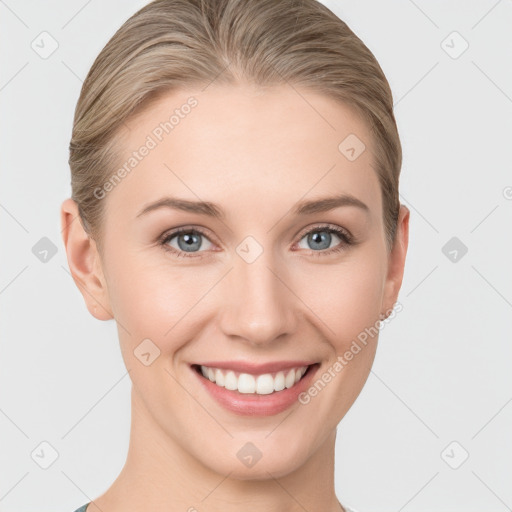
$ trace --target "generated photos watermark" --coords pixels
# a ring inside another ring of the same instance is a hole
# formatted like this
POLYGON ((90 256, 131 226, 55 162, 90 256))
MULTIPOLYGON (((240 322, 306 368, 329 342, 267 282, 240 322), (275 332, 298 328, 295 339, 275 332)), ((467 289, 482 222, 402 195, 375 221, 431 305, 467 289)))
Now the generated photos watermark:
POLYGON ((100 200, 105 198, 108 192, 112 191, 147 155, 163 141, 165 136, 172 132, 179 123, 191 113, 192 109, 198 105, 198 100, 191 95, 186 103, 175 109, 168 119, 159 123, 147 136, 144 143, 136 150, 132 152, 132 154, 117 171, 113 173, 107 181, 100 187, 96 187, 93 192, 96 199, 100 200))
POLYGON ((371 327, 367 327, 357 335, 356 339, 353 340, 349 348, 343 354, 338 356, 336 362, 326 369, 308 389, 299 394, 298 400, 302 405, 306 405, 310 403, 312 398, 318 395, 326 386, 330 382, 335 378, 356 355, 360 353, 367 344, 369 338, 373 339, 384 327, 387 324, 395 318, 397 314, 403 310, 403 305, 398 301, 390 311, 384 320, 377 320, 371 327))

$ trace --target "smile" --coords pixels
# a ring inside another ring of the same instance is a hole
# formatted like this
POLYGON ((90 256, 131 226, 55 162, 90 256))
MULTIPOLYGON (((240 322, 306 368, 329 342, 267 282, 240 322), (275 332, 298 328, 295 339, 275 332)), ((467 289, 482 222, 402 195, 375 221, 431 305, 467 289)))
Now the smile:
POLYGON ((203 363, 191 364, 190 367, 206 394, 226 410, 239 415, 252 416, 267 416, 281 413, 298 402, 298 396, 309 387, 320 367, 320 363, 308 361, 276 361, 263 364, 257 364, 253 362, 217 361, 209 363, 205 361, 203 363))
POLYGON ((201 365, 199 368, 203 376, 218 386, 233 391, 237 391, 244 394, 252 394, 265 395, 291 388, 300 381, 307 371, 310 366, 305 366, 290 368, 284 371, 255 375, 247 373, 243 373, 201 365))

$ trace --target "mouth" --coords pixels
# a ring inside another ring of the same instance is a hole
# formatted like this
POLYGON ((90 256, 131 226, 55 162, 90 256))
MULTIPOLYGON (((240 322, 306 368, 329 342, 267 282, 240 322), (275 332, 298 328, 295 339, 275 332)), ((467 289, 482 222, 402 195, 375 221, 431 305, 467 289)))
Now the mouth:
POLYGON ((237 391, 242 394, 249 394, 266 395, 279 392, 293 387, 308 373, 313 365, 297 366, 274 372, 255 374, 239 372, 232 370, 194 364, 192 367, 197 373, 217 386, 232 391, 237 391))
POLYGON ((282 412, 298 402, 299 397, 311 384, 321 363, 300 362, 274 363, 257 367, 253 365, 230 363, 191 364, 191 368, 208 395, 218 404, 227 410, 238 415, 255 416, 265 416, 274 415, 282 412))

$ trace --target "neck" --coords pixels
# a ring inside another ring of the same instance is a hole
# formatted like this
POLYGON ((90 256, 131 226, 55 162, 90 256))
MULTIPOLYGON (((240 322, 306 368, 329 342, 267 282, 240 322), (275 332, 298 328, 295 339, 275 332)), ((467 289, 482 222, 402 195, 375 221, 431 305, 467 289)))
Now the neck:
POLYGON ((133 512, 143 510, 151 510, 155 512, 168 512, 177 510, 191 512, 237 512, 243 507, 244 512, 254 512, 264 510, 268 512, 297 512, 321 510, 331 512, 339 512, 343 510, 336 497, 334 489, 334 457, 336 430, 332 432, 326 440, 308 459, 305 463, 282 476, 277 476, 268 471, 259 479, 238 479, 215 472, 185 450, 179 442, 165 433, 155 421, 132 386, 132 412, 129 451, 125 464, 116 480, 107 491, 88 506, 87 512, 133 512))

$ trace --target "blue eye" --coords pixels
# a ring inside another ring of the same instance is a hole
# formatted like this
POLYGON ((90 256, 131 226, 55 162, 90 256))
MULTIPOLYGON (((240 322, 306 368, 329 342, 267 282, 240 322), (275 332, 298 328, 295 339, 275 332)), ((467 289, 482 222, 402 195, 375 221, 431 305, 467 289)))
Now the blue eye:
POLYGON ((186 228, 180 228, 166 236, 161 242, 164 248, 172 252, 179 257, 194 257, 187 253, 194 253, 203 246, 201 238, 205 238, 208 240, 205 234, 201 230, 186 228), (175 238, 179 247, 174 247, 168 243, 175 238))
MULTIPOLYGON (((316 227, 302 234, 299 243, 304 239, 310 244, 309 250, 313 256, 324 256, 342 251, 351 245, 355 244, 352 236, 345 230, 339 227, 331 225, 325 225, 316 227), (341 240, 334 248, 330 247, 333 239, 332 234, 341 240)), ((175 256, 180 257, 202 257, 200 249, 204 248, 203 239, 207 239, 210 249, 212 244, 204 232, 196 228, 186 228, 179 228, 163 236, 160 243, 164 249, 170 252, 175 256), (176 239, 176 245, 170 245, 176 239)))
POLYGON ((314 256, 320 256, 333 253, 337 253, 353 243, 351 235, 343 229, 333 226, 323 226, 317 227, 306 232, 301 240, 306 239, 306 243, 310 244, 314 250, 313 251, 314 256), (332 234, 336 234, 334 236, 342 241, 332 248, 330 246, 333 239, 332 234))

